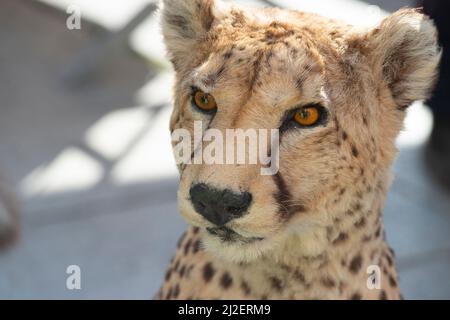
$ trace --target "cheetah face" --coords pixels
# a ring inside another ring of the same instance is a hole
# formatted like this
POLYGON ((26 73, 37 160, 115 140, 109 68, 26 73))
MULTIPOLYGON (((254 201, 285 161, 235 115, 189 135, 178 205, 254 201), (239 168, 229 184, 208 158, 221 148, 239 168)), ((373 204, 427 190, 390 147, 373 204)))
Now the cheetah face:
MULTIPOLYGON (((436 42, 435 28, 430 21, 414 10, 403 10, 385 19, 378 28, 362 32, 345 25, 310 14, 274 9, 244 9, 210 0, 164 0, 162 10, 162 28, 169 55, 176 73, 174 108, 171 123, 171 132, 180 130, 195 135, 196 125, 200 124, 203 137, 211 130, 224 134, 227 129, 277 130, 279 136, 276 150, 268 147, 279 159, 278 170, 271 175, 261 175, 262 163, 246 164, 212 164, 189 162, 180 165, 179 209, 183 217, 190 223, 201 228, 207 249, 234 261, 248 261, 274 252, 292 234, 319 232, 332 222, 335 214, 361 205, 386 186, 381 184, 396 152, 394 141, 402 126, 406 107, 414 101, 426 98, 433 82, 440 54, 436 42)), ((208 141, 192 139, 191 161, 199 147, 206 148, 208 141)), ((268 138, 267 146, 276 143, 268 138)), ((249 148, 248 139, 243 142, 249 148)))

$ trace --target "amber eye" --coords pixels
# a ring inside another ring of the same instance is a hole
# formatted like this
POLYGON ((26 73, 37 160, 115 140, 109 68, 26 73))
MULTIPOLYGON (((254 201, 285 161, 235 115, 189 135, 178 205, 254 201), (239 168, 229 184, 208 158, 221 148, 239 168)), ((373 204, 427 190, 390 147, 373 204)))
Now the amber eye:
POLYGON ((198 90, 194 93, 193 100, 195 106, 201 110, 206 112, 210 112, 216 110, 217 106, 216 102, 213 96, 204 92, 200 90, 198 90))
POLYGON ((299 125, 304 126, 306 127, 315 125, 320 119, 320 111, 317 107, 313 106, 309 107, 305 107, 297 111, 294 115, 294 119, 299 125))

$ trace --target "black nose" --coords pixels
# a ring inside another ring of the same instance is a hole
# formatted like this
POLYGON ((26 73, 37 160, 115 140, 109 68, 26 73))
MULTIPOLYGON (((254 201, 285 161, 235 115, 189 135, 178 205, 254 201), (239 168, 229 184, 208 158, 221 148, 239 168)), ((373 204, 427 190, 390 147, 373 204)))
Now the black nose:
POLYGON ((227 189, 221 190, 202 183, 191 186, 190 193, 191 200, 196 211, 208 220, 218 226, 222 226, 231 220, 243 216, 246 212, 251 202, 252 198, 251 194, 247 192, 237 193, 227 189))

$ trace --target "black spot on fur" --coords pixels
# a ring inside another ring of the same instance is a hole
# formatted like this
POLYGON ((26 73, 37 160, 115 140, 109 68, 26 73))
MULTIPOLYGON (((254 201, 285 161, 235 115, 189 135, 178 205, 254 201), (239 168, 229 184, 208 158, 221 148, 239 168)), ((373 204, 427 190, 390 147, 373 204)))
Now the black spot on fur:
POLYGON ((357 146, 352 145, 351 148, 352 153, 355 158, 357 158, 359 156, 359 152, 357 148, 355 147, 357 146))
POLYGON ((186 256, 189 252, 189 251, 192 241, 193 240, 189 239, 188 240, 185 245, 184 248, 184 253, 186 256))
POLYGON ((165 280, 166 282, 170 280, 172 274, 172 270, 170 267, 166 272, 165 276, 165 280))
POLYGON ((179 274, 181 278, 183 278, 185 273, 186 267, 185 265, 182 265, 179 271, 179 274))
POLYGON ((321 283, 327 288, 332 288, 336 286, 336 284, 334 280, 328 277, 321 279, 321 283))
POLYGON ((241 288, 245 295, 247 296, 251 294, 251 289, 247 282, 244 279, 241 283, 241 288))
POLYGON ((389 283, 391 287, 397 287, 397 282, 392 275, 389 275, 389 283))
POLYGON ((172 288, 170 288, 166 295, 166 300, 170 300, 172 297, 172 288))
POLYGON ((274 288, 276 291, 281 292, 282 288, 283 290, 283 285, 281 280, 279 278, 275 277, 271 277, 270 280, 272 288, 274 288))
POLYGON ((386 253, 385 256, 389 266, 392 267, 393 265, 393 260, 390 255, 391 254, 386 253))
POLYGON ((195 241, 193 245, 193 252, 194 254, 198 252, 199 250, 200 252, 201 246, 201 240, 199 239, 195 241))
POLYGON ((173 270, 173 271, 178 272, 179 264, 180 266, 180 262, 178 259, 175 263, 173 270))
POLYGON ((362 266, 362 259, 361 255, 356 255, 351 261, 349 267, 350 271, 355 274, 358 273, 362 266))
POLYGON ((348 239, 348 234, 341 232, 336 239, 333 240, 333 243, 334 245, 343 243, 344 242, 348 239))
POLYGON ((363 123, 365 126, 368 126, 367 118, 364 116, 362 117, 363 123))
MULTIPOLYGON (((389 247, 388 249, 390 253, 392 256, 393 257, 395 257, 395 251, 391 248, 389 247)), ((381 213, 378 214, 381 215, 381 213)))
POLYGON ((231 49, 227 51, 223 56, 224 59, 226 60, 230 59, 233 55, 233 49, 231 49))
POLYGON ((353 216, 354 215, 354 211, 350 209, 346 211, 345 214, 349 216, 353 216))
POLYGON ((365 226, 366 225, 366 221, 365 217, 362 217, 359 221, 355 222, 354 226, 357 228, 361 228, 365 226))
POLYGON ((211 263, 207 263, 203 268, 203 278, 205 282, 210 282, 210 281, 213 277, 216 271, 215 270, 211 263))
POLYGON ((187 234, 185 231, 180 238, 177 243, 177 248, 180 248, 183 242, 183 241, 187 234))
POLYGON ((220 285, 223 287, 221 288, 227 289, 232 286, 233 280, 227 271, 222 276, 220 280, 220 285))
POLYGON ((176 284, 173 290, 173 293, 172 294, 174 299, 178 298, 178 297, 180 293, 180 289, 179 284, 176 284))
POLYGON ((362 208, 362 206, 360 202, 356 202, 353 207, 353 210, 357 212, 361 210, 362 208))
POLYGON ((296 270, 293 275, 296 280, 302 283, 306 283, 306 279, 304 275, 301 271, 297 270, 296 270))
POLYGON ((379 225, 375 233, 375 237, 378 238, 380 237, 381 233, 381 225, 379 225))
POLYGON ((360 293, 357 292, 355 293, 351 296, 351 300, 361 300, 362 298, 360 293))

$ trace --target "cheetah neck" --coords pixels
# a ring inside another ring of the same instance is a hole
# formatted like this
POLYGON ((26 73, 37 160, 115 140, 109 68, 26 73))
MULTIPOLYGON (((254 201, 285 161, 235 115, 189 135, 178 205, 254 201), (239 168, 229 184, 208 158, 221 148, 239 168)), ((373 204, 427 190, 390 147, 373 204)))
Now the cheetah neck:
MULTIPOLYGON (((330 220, 319 223, 314 227, 310 227, 292 232, 274 252, 263 257, 261 261, 250 263, 244 271, 247 275, 250 267, 255 277, 267 277, 267 274, 276 274, 276 278, 282 281, 292 281, 305 289, 317 282, 328 289, 321 293, 332 296, 315 296, 314 298, 340 297, 347 291, 364 292, 367 285, 367 280, 374 266, 381 269, 393 266, 393 255, 386 242, 384 236, 382 212, 387 185, 379 185, 362 197, 350 197, 344 201, 347 205, 341 207, 338 214, 329 214, 330 220), (354 279, 352 283, 347 283, 350 278, 354 279)), ((311 296, 300 296, 299 298, 312 298, 311 296)), ((390 273, 395 274, 395 270, 390 273)))

